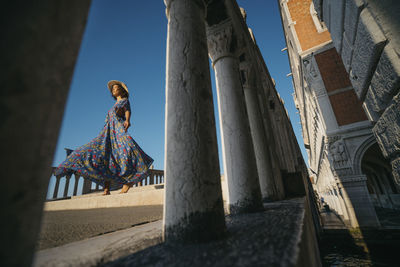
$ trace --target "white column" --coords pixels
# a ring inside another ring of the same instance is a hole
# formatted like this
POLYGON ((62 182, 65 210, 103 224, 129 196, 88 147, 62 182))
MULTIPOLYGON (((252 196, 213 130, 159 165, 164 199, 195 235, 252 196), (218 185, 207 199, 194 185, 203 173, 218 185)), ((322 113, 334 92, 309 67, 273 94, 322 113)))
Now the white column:
POLYGON ((258 83, 261 84, 263 91, 263 97, 259 97, 259 102, 260 106, 263 106, 262 113, 263 123, 264 129, 269 146, 268 148, 270 157, 272 161, 273 175, 274 180, 276 188, 276 200, 283 199, 285 197, 284 186, 283 184, 278 153, 277 150, 280 149, 276 147, 280 144, 276 140, 273 129, 274 120, 271 119, 271 116, 273 116, 273 111, 271 111, 269 100, 267 96, 267 91, 270 90, 267 83, 259 80, 258 83))
POLYGON ((254 74, 255 76, 254 70, 248 62, 244 62, 240 64, 242 76, 242 80, 245 97, 246 105, 249 121, 257 165, 260 187, 263 199, 273 200, 277 198, 270 155, 269 156, 268 145, 264 128, 263 121, 260 109, 256 84, 254 74))
POLYGON ((337 186, 339 203, 340 203, 343 213, 343 216, 345 220, 349 220, 348 210, 347 209, 346 205, 344 201, 343 193, 341 192, 343 192, 343 188, 342 186, 338 184, 337 186))
POLYGON ((88 179, 86 179, 84 178, 82 193, 83 194, 87 194, 87 193, 91 192, 92 181, 88 179))
POLYGON ((75 179, 74 187, 73 196, 76 196, 77 194, 78 185, 80 176, 79 177, 76 173, 75 175, 74 173, 75 179))
POLYGON ((57 198, 59 187, 61 177, 60 176, 56 176, 56 182, 53 194, 53 199, 57 198))
POLYGON ((345 192, 344 196, 344 200, 348 209, 350 221, 352 227, 379 227, 380 225, 379 220, 377 216, 366 185, 366 181, 367 179, 365 175, 353 175, 351 176, 345 176, 340 178, 345 192))
POLYGON ((245 105, 244 94, 240 80, 239 61, 230 50, 232 46, 232 24, 228 21, 208 29, 208 34, 209 54, 213 62, 213 66, 215 71, 221 128, 221 139, 222 143, 224 167, 229 193, 229 207, 230 213, 236 213, 256 211, 263 209, 255 155, 251 136, 249 123, 245 105))
POLYGON ((71 174, 68 174, 66 177, 66 181, 63 194, 63 197, 67 197, 69 186, 70 180, 71 178, 71 174))
POLYGON ((217 238, 225 234, 225 219, 222 196, 216 132, 210 74, 207 52, 205 21, 205 5, 204 1, 182 0, 166 0, 168 23, 166 80, 166 117, 165 162, 165 195, 163 235, 165 241, 197 242, 217 238))

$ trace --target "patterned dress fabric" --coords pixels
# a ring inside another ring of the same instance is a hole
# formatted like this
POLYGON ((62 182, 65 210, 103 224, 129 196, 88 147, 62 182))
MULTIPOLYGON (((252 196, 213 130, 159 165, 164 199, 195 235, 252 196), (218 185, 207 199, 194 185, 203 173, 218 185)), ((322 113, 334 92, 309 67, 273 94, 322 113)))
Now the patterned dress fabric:
POLYGON ((105 181, 110 181, 110 190, 119 188, 124 184, 132 182, 136 184, 147 177, 149 169, 154 160, 144 152, 134 140, 131 136, 126 133, 123 124, 125 120, 125 111, 130 110, 129 99, 123 99, 116 102, 114 106, 109 110, 106 118, 104 127, 98 136, 87 144, 80 147, 73 151, 58 167, 53 174, 59 176, 63 176, 69 173, 75 173, 103 186, 105 181), (118 110, 124 112, 117 112, 118 110))

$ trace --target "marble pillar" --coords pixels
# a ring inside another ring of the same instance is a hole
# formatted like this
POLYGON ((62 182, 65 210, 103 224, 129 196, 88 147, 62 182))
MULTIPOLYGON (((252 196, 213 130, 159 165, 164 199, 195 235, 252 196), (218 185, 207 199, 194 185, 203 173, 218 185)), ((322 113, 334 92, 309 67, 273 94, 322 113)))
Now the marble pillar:
POLYGON ((239 68, 239 61, 231 49, 234 45, 232 25, 230 21, 226 21, 215 26, 208 28, 208 40, 209 54, 212 60, 215 72, 216 80, 221 129, 221 136, 223 155, 224 169, 228 186, 229 198, 229 209, 230 213, 237 213, 257 211, 263 209, 255 155, 245 103, 243 89, 241 84, 239 68))
POLYGON ((246 105, 254 148, 259 180, 261 192, 263 200, 271 200, 276 199, 277 196, 275 186, 271 161, 268 149, 268 145, 264 128, 262 115, 260 109, 258 98, 257 88, 254 81, 254 70, 247 61, 240 64, 240 68, 245 98, 246 105))
POLYGON ((92 182, 92 181, 88 179, 84 179, 83 183, 82 194, 86 194, 91 192, 92 182))
POLYGON ((377 216, 371 199, 366 185, 366 181, 367 179, 365 175, 354 175, 350 176, 340 177, 343 186, 344 196, 344 200, 348 209, 350 223, 352 227, 379 227, 380 225, 379 220, 377 216))
POLYGON ((74 185, 73 196, 76 196, 77 194, 79 179, 81 177, 76 174, 75 175, 75 181, 74 185))
POLYGON ((271 111, 270 100, 267 96, 267 90, 270 90, 267 84, 260 81, 257 83, 261 85, 258 86, 262 86, 263 92, 264 97, 259 98, 259 102, 260 106, 263 106, 262 112, 263 124, 267 140, 267 142, 269 145, 268 149, 271 160, 271 163, 273 171, 273 176, 276 188, 276 199, 274 200, 279 200, 285 198, 285 193, 280 166, 279 156, 278 149, 279 144, 276 140, 273 129, 274 125, 274 120, 271 119, 271 116, 273 116, 273 109, 271 111))
POLYGON ((2 53, 0 53, 1 70, 0 75, 2 83, 0 106, 2 121, 0 125, 0 151, 4 152, 1 162, 2 173, 8 178, 3 180, 4 187, 0 199, 2 205, 0 235, 0 266, 31 266, 41 225, 44 202, 46 198, 51 171, 65 104, 72 79, 74 68, 83 34, 90 5, 90 0, 74 1, 60 1, 44 0, 35 2, 31 1, 22 2, 10 1, 3 4, 1 30, 2 28, 1 41, 2 53))
POLYGON ((70 174, 66 176, 66 180, 63 194, 63 197, 67 197, 68 193, 69 185, 71 177, 72 174, 70 174))
POLYGON ((60 176, 56 176, 56 182, 53 194, 53 199, 56 199, 58 194, 59 186, 61 177, 60 176))
POLYGON ((168 22, 166 84, 166 126, 165 147, 165 187, 163 237, 165 241, 196 242, 209 240, 225 236, 225 219, 222 196, 216 132, 210 74, 207 52, 205 21, 205 5, 204 1, 182 0, 165 0, 168 22))

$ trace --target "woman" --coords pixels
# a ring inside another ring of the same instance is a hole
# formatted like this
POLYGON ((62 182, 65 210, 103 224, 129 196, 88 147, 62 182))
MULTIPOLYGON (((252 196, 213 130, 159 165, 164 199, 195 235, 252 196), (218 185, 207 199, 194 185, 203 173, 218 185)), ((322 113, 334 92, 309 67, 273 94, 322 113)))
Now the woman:
POLYGON ((123 185, 122 189, 120 193, 126 193, 135 184, 147 177, 147 173, 153 161, 126 132, 130 126, 130 120, 131 112, 128 98, 129 94, 128 87, 122 82, 113 80, 108 82, 108 87, 113 97, 117 101, 114 105, 108 112, 103 129, 98 136, 87 144, 82 146, 75 150, 59 166, 53 174, 63 176, 69 173, 74 172, 104 187, 104 195, 110 195, 110 190, 118 188, 123 185))

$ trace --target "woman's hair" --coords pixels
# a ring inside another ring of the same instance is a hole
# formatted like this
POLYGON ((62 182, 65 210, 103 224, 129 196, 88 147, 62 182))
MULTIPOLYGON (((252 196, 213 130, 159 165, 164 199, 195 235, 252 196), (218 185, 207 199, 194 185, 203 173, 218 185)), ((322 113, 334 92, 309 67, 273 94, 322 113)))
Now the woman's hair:
MULTIPOLYGON (((119 90, 121 94, 121 97, 124 98, 128 98, 129 96, 129 94, 121 85, 117 84, 115 85, 118 85, 119 90)), ((112 93, 112 92, 111 90, 111 95, 115 100, 117 99, 112 93)))

